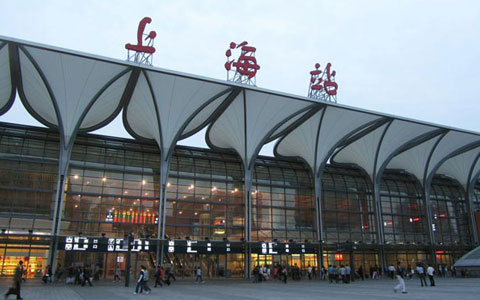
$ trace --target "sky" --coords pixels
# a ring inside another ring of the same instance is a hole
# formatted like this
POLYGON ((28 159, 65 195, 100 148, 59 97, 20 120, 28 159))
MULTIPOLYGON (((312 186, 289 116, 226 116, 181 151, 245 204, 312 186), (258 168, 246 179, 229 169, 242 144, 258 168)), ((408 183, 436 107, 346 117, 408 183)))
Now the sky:
MULTIPOLYGON (((135 43, 138 24, 145 15, 153 19, 145 31, 156 30, 154 66, 222 80, 226 80, 225 53, 231 41, 239 43, 245 41, 257 48, 256 57, 261 68, 257 74, 257 87, 304 96, 308 94, 309 73, 317 62, 323 67, 330 61, 338 84, 338 103, 361 108, 473 131, 480 132, 479 114, 480 110, 480 1, 453 0, 353 1, 340 0, 294 1, 257 1, 145 0, 127 1, 70 0, 53 1, 0 0, 0 35, 41 43, 118 59, 126 59, 125 43, 135 43)), ((0 117, 0 121, 42 126, 26 112, 20 101, 16 101, 12 109, 0 117)), ((128 137, 120 118, 94 133, 128 137)), ((203 131, 179 144, 206 147, 203 131)), ((271 154, 271 144, 262 149, 262 154, 271 154)))

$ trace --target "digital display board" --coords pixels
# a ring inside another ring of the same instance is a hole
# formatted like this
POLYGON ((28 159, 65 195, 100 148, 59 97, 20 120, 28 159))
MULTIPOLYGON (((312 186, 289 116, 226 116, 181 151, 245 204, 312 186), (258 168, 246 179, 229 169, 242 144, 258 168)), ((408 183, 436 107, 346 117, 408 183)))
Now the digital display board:
MULTIPOLYGON (((77 251, 100 252, 127 252, 129 249, 128 238, 97 238, 77 236, 68 236, 59 242, 59 249, 67 251, 77 251)), ((147 251, 151 251, 151 242, 147 239, 133 239, 130 245, 130 251, 134 252, 147 251)))
POLYGON ((240 242, 216 241, 207 241, 185 240, 168 240, 167 243, 167 252, 172 253, 197 254, 216 254, 239 253, 244 253, 244 243, 240 242))
MULTIPOLYGON (((130 248, 130 252, 152 251, 156 251, 157 240, 153 240, 134 238, 131 241, 129 246, 128 238, 91 237, 75 236, 68 236, 61 239, 59 243, 59 249, 67 251, 106 252, 128 252, 130 248)), ((234 242, 226 241, 190 240, 168 240, 163 243, 165 252, 176 254, 217 254, 240 253, 245 253, 246 243, 238 241, 234 242)), ((263 255, 300 254, 311 254, 316 253, 316 245, 309 243, 262 242, 254 242, 249 244, 251 248, 251 253, 263 255)))
POLYGON ((144 211, 138 211, 122 210, 124 211, 116 210, 112 210, 107 213, 105 220, 106 222, 117 223, 143 224, 158 224, 158 216, 154 212, 144 211))
POLYGON ((292 254, 296 254, 315 253, 315 247, 313 244, 303 243, 295 243, 273 242, 262 242, 258 243, 252 243, 252 253, 267 255, 292 254))

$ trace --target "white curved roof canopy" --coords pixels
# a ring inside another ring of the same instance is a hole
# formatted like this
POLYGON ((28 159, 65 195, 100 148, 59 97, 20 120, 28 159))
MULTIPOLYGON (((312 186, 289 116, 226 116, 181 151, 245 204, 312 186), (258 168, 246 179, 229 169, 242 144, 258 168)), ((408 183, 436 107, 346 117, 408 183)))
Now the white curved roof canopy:
POLYGON ((473 149, 452 157, 445 161, 438 169, 437 173, 445 174, 458 180, 461 185, 466 189, 469 183, 472 178, 480 169, 480 162, 479 164, 478 159, 480 152, 480 148, 477 147, 473 149))
POLYGON ((318 175, 335 150, 333 161, 355 163, 364 168, 371 177, 382 173, 385 167, 405 170, 413 174, 424 184, 429 182, 440 166, 440 171, 456 178, 464 185, 478 177, 480 170, 480 159, 474 159, 474 147, 480 147, 480 134, 363 110, 342 105, 319 102, 303 97, 295 96, 225 81, 210 79, 103 57, 13 39, 0 36, 0 115, 10 108, 17 88, 20 97, 26 108, 34 117, 45 125, 59 130, 65 147, 72 144, 75 133, 95 130, 109 122, 123 109, 124 125, 131 134, 138 138, 155 140, 160 147, 163 158, 167 158, 178 140, 193 134, 208 124, 207 143, 212 147, 235 149, 249 169, 264 143, 280 138, 275 147, 275 155, 302 157, 318 175))
POLYGON ((239 154, 247 168, 250 169, 252 163, 255 159, 264 143, 286 122, 297 115, 319 105, 306 101, 296 101, 288 97, 283 97, 255 91, 245 90, 242 93, 238 94, 234 100, 210 127, 207 132, 207 142, 213 148, 233 149, 239 154))
POLYGON ((479 136, 475 135, 451 130, 424 142, 401 153, 392 159, 387 167, 395 169, 403 169, 417 177, 418 180, 423 184, 427 183, 433 176, 441 164, 452 155, 461 153, 470 149, 467 148, 473 143, 479 142, 479 136))
POLYGON ((7 43, 0 43, 0 115, 7 111, 12 103, 14 98, 15 92, 11 68, 10 63, 9 48, 7 43))
POLYGON ((77 130, 98 127, 120 110, 120 99, 127 82, 130 71, 128 67, 119 64, 106 62, 74 55, 27 46, 19 46, 18 52, 20 80, 19 85, 20 93, 23 102, 29 112, 41 122, 50 127, 58 127, 64 139, 66 146, 70 143, 77 130), (116 82, 114 90, 107 88, 116 82), (95 110, 90 109, 94 106, 95 110))
POLYGON ((332 153, 339 145, 343 141, 359 130, 381 119, 381 117, 356 111, 327 106, 317 112, 307 120, 292 130, 276 143, 275 148, 275 153, 280 156, 293 156, 303 158, 317 175, 320 172, 322 167, 327 161, 332 153))
POLYGON ((156 72, 143 70, 140 74, 131 98, 124 111, 124 123, 128 131, 135 137, 155 140, 160 147, 163 158, 166 159, 183 132, 188 133, 196 130, 195 126, 201 126, 229 95, 232 89, 224 85, 156 72), (186 127, 193 118, 192 126, 186 127), (205 112, 200 111, 205 108, 205 112))
POLYGON ((416 123, 399 120, 392 120, 386 123, 341 149, 333 156, 333 161, 337 163, 355 163, 365 170, 372 180, 377 176, 381 176, 383 169, 393 156, 398 153, 412 141, 426 134, 435 130, 437 128, 416 123))

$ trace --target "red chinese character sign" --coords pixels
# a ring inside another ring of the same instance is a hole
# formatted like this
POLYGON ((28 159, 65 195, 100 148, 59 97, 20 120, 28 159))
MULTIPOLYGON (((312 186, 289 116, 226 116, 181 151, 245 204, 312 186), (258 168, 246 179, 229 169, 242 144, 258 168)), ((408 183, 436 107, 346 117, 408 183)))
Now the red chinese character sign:
POLYGON ((133 61, 137 63, 141 63, 145 64, 152 65, 152 55, 156 50, 153 46, 154 40, 156 36, 156 31, 151 31, 147 34, 144 33, 146 25, 152 22, 150 17, 145 17, 140 21, 137 32, 137 44, 133 45, 129 43, 124 46, 128 51, 127 57, 128 61, 133 61), (147 45, 143 45, 143 41, 147 41, 147 45))
POLYGON ((227 71, 227 80, 242 83, 250 84, 256 86, 256 80, 255 76, 260 67, 257 63, 255 56, 256 48, 248 45, 249 44, 245 41, 239 44, 232 42, 231 41, 229 49, 226 52, 227 61, 225 64, 225 68, 227 71), (240 56, 236 59, 229 60, 232 55, 232 50, 237 50, 235 49, 240 49, 240 56), (234 73, 232 78, 230 78, 230 72, 234 73))
POLYGON ((324 71, 320 71, 320 64, 316 62, 315 66, 315 70, 310 72, 311 77, 310 80, 310 84, 308 96, 311 98, 326 101, 333 102, 337 103, 336 94, 337 96, 338 85, 335 81, 336 72, 331 70, 331 63, 328 63, 324 71))

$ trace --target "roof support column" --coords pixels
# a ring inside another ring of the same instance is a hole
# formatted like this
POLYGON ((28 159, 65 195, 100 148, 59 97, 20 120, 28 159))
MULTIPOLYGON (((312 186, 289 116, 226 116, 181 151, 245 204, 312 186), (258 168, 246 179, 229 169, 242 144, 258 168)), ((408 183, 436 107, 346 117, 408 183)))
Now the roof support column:
POLYGON ((380 187, 381 181, 379 177, 378 177, 372 181, 373 187, 373 191, 374 211, 376 223, 377 231, 376 229, 377 237, 378 252, 379 258, 379 262, 382 272, 384 271, 386 266, 385 249, 385 243, 383 225, 383 219, 381 206, 381 202, 380 187))
POLYGON ((378 248, 380 259, 380 263, 382 270, 385 270, 386 264, 385 245, 385 241, 381 200, 380 188, 383 170, 377 171, 377 167, 380 150, 386 134, 389 128, 392 124, 394 120, 390 120, 383 131, 383 132, 376 149, 373 170, 372 182, 373 186, 373 196, 375 212, 375 217, 377 225, 377 231, 378 248))
POLYGON ((61 138, 60 143, 60 149, 58 165, 59 166, 58 173, 56 193, 54 207, 51 232, 50 249, 48 257, 48 263, 52 269, 52 273, 55 272, 58 247, 58 241, 60 232, 62 215, 65 193, 65 187, 67 183, 67 176, 68 168, 70 160, 71 153, 73 146, 73 142, 66 147, 63 138, 61 138))
POLYGON ((469 172, 468 180, 466 189, 466 193, 467 209, 471 235, 472 235, 472 241, 475 245, 479 245, 479 233, 477 230, 477 226, 475 217, 474 213, 473 196, 475 186, 478 179, 480 175, 480 173, 474 174, 474 170, 477 163, 480 158, 480 152, 475 159, 469 172))
POLYGON ((424 203, 427 220, 428 231, 429 235, 429 241, 430 247, 429 247, 431 258, 431 263, 436 266, 435 245, 435 238, 433 228, 433 217, 431 207, 430 195, 431 189, 431 180, 424 184, 424 203))
POLYGON ((251 239, 252 217, 252 194, 251 190, 252 182, 253 169, 249 169, 248 166, 244 166, 245 171, 244 178, 244 200, 245 208, 244 227, 245 234, 244 232, 245 240, 245 272, 244 276, 246 279, 250 279, 251 273, 251 239))
POLYGON ((323 251, 323 235, 324 237, 322 207, 321 196, 322 188, 321 175, 317 173, 314 177, 315 193, 316 214, 317 232, 317 239, 319 244, 318 248, 317 259, 317 270, 321 271, 322 266, 324 266, 323 251))
POLYGON ((478 245, 479 241, 478 238, 478 234, 475 217, 474 214, 473 205, 473 201, 472 197, 473 193, 473 186, 469 184, 469 186, 468 186, 465 194, 467 207, 468 221, 471 236, 471 240, 474 245, 478 245))
POLYGON ((164 262, 164 251, 165 247, 164 242, 165 242, 166 226, 166 209, 167 199, 168 177, 170 161, 170 158, 166 160, 162 160, 160 168, 160 178, 159 195, 158 214, 159 220, 159 224, 157 224, 157 235, 156 258, 156 271, 159 266, 163 266, 164 262))

